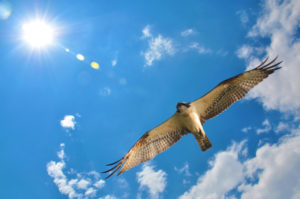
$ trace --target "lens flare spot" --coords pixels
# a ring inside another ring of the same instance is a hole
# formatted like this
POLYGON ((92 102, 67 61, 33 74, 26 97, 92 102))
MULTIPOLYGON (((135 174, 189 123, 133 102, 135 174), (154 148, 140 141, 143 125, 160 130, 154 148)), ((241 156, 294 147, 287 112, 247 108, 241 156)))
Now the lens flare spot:
POLYGON ((84 61, 85 57, 81 54, 77 54, 76 57, 78 60, 83 61, 84 61))
POLYGON ((65 50, 66 52, 70 52, 70 51, 67 47, 65 50))
POLYGON ((4 1, 0 2, 0 19, 5 20, 9 18, 11 14, 12 11, 11 8, 10 4, 7 2, 4 1))
POLYGON ((90 64, 92 68, 97 69, 101 68, 100 67, 98 63, 93 61, 94 62, 90 62, 92 63, 90 64))

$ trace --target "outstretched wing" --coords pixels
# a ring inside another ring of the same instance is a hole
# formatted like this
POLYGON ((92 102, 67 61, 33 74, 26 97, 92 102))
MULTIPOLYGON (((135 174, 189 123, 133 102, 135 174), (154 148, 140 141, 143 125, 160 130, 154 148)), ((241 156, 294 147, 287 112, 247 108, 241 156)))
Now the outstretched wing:
POLYGON ((190 103, 195 106, 201 119, 202 125, 206 121, 216 116, 221 113, 225 110, 231 105, 235 102, 243 98, 249 91, 249 90, 262 81, 275 71, 281 68, 277 66, 283 62, 275 62, 277 57, 268 63, 267 64, 268 58, 265 59, 260 65, 253 69, 228 79, 222 82, 204 96, 197 100, 190 103))
POLYGON ((117 170, 121 168, 120 172, 117 174, 119 175, 122 173, 139 164, 152 159, 158 154, 164 151, 170 147, 179 140, 180 140, 182 136, 188 133, 182 126, 178 115, 175 113, 171 118, 155 128, 145 133, 135 144, 124 157, 117 161, 106 166, 110 166, 115 165, 115 166, 108 170, 101 173, 106 173, 112 171, 106 178, 106 179, 113 175, 117 170))

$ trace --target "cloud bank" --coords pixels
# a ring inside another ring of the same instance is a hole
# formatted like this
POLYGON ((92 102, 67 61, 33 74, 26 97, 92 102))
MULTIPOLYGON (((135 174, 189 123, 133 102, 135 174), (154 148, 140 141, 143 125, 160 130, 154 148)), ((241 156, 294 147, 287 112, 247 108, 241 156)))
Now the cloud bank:
POLYGON ((245 148, 245 142, 235 143, 225 151, 222 151, 216 154, 213 160, 210 164, 211 168, 198 179, 197 183, 182 195, 178 198, 183 199, 187 198, 216 199, 222 198, 263 199, 300 198, 300 172, 298 172, 300 163, 300 126, 295 129, 291 129, 291 134, 282 137, 278 143, 272 145, 270 144, 266 144, 257 149, 255 157, 245 159, 242 152, 245 148))
POLYGON ((283 112, 291 112, 293 113, 300 108, 300 78, 298 77, 300 72, 300 58, 299 54, 300 50, 299 30, 300 16, 300 2, 297 0, 284 1, 272 0, 266 0, 263 5, 263 11, 261 16, 257 20, 256 24, 251 29, 247 35, 251 38, 266 38, 270 39, 270 43, 266 46, 245 45, 240 48, 237 53, 240 58, 246 59, 249 63, 248 69, 254 66, 262 60, 257 57, 259 54, 253 49, 263 49, 264 54, 274 57, 279 54, 279 59, 284 61, 282 65, 282 69, 278 71, 265 81, 260 84, 251 91, 248 96, 249 99, 257 98, 267 110, 273 109, 283 112))

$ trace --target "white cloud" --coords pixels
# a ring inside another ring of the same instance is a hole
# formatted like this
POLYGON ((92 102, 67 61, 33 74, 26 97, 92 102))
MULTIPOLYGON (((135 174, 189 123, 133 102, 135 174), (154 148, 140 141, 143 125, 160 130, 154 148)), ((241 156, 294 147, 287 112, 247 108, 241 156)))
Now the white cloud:
POLYGON ((236 53, 239 58, 248 59, 253 52, 253 47, 248 45, 244 45, 238 49, 236 53))
POLYGON ((186 176, 191 176, 191 174, 189 170, 189 164, 186 162, 182 168, 179 168, 175 167, 174 170, 180 174, 182 174, 182 173, 186 176))
POLYGON ((99 189, 102 189, 100 188, 104 187, 105 183, 105 181, 101 179, 100 180, 94 183, 94 186, 99 189))
POLYGON ((198 178, 197 184, 193 186, 186 192, 178 198, 183 199, 199 198, 204 199, 215 199, 224 198, 227 192, 228 192, 238 185, 243 179, 243 168, 242 163, 238 160, 238 156, 244 142, 240 145, 235 143, 229 148, 226 151, 220 152, 215 156, 214 160, 210 162, 211 168, 202 176, 198 178))
MULTIPOLYGON (((147 40, 149 45, 148 49, 144 52, 140 53, 144 56, 145 60, 145 66, 152 66, 153 62, 156 61, 160 60, 164 57, 167 56, 171 56, 178 52, 178 51, 184 53, 193 50, 197 51, 200 54, 210 54, 214 52, 210 49, 205 47, 197 42, 193 42, 188 45, 181 43, 183 42, 177 41, 177 42, 170 38, 166 37, 164 37, 160 34, 159 33, 156 37, 151 33, 149 24, 142 31, 143 34, 142 39, 143 39, 147 40), (178 44, 176 45, 177 49, 175 49, 174 44, 174 43, 178 44)), ((188 29, 180 33, 184 37, 186 37, 196 32, 192 29, 188 29)), ((222 49, 220 49, 215 52, 216 55, 223 56, 227 56, 228 52, 222 49)))
POLYGON ((101 199, 117 199, 115 196, 111 195, 107 195, 103 197, 98 198, 101 199))
POLYGON ((151 33, 150 32, 150 28, 151 27, 147 26, 143 29, 143 37, 148 40, 149 47, 148 47, 147 51, 142 53, 144 56, 146 62, 146 66, 151 66, 155 60, 160 60, 166 55, 174 55, 176 50, 175 50, 172 39, 163 37, 163 36, 159 34, 157 37, 153 37, 151 33))
POLYGON ((70 129, 74 130, 75 128, 76 123, 75 120, 75 116, 71 115, 65 115, 63 120, 60 121, 60 123, 63 128, 70 129))
POLYGON ((252 129, 252 127, 250 126, 246 127, 244 127, 241 131, 245 133, 246 133, 252 129))
MULTIPOLYGON (((283 112, 291 112, 293 113, 300 108, 300 79, 298 75, 300 72, 300 58, 299 54, 300 50, 300 38, 298 32, 299 32, 300 14, 300 2, 297 0, 284 1, 272 0, 265 0, 263 7, 264 9, 261 16, 258 19, 256 23, 248 34, 249 37, 266 37, 270 39, 270 44, 263 49, 265 53, 273 57, 279 54, 279 59, 284 61, 282 65, 284 67, 256 87, 249 93, 248 98, 258 98, 263 104, 266 109, 278 109, 283 112)), ((261 60, 254 58, 250 60, 249 66, 255 66, 254 64, 259 62, 261 60)))
POLYGON ((212 52, 210 49, 206 48, 198 43, 199 42, 194 42, 190 44, 189 47, 190 49, 194 49, 200 54, 207 54, 212 52))
POLYGON ((148 163, 145 163, 143 166, 142 171, 138 172, 137 173, 137 179, 140 185, 140 188, 141 190, 146 188, 150 195, 152 199, 155 199, 159 197, 159 194, 163 192, 164 191, 167 184, 167 174, 162 170, 155 171, 153 166, 148 163))
POLYGON ((272 128, 270 123, 268 119, 264 120, 262 124, 263 126, 263 128, 258 128, 256 131, 257 134, 268 133, 270 131, 271 131, 272 128))
POLYGON ((150 32, 150 26, 148 25, 142 30, 143 36, 143 37, 147 38, 148 37, 152 37, 152 34, 150 32))
POLYGON ((195 33, 196 32, 192 29, 189 29, 185 30, 181 32, 181 36, 186 37, 195 33))
POLYGON ((276 144, 266 144, 257 149, 255 157, 249 158, 242 158, 239 156, 245 148, 242 141, 242 144, 235 144, 225 151, 220 152, 216 154, 214 160, 210 162, 211 168, 206 173, 199 177, 197 184, 191 187, 188 191, 183 194, 180 198, 208 198, 212 199, 216 198, 237 198, 234 193, 238 193, 242 199, 253 199, 251 198, 264 199, 299 198, 300 194, 300 174, 299 170, 300 160, 300 126, 295 129, 290 129, 291 134, 283 136, 276 144))
MULTIPOLYGON (((264 52, 264 48, 262 47, 254 47, 250 45, 242 45, 236 52, 236 54, 239 58, 244 59, 248 61, 250 61, 254 59, 255 57, 255 55, 262 55, 264 52)), ((257 65, 259 63, 258 61, 257 65)))
POLYGON ((85 199, 92 198, 96 195, 96 192, 100 189, 104 187, 105 181, 101 179, 99 173, 95 171, 91 171, 87 173, 83 172, 79 173, 74 171, 73 169, 70 169, 71 172, 66 172, 66 167, 64 147, 65 146, 63 143, 60 145, 61 149, 57 154, 60 161, 52 161, 48 162, 46 167, 49 176, 53 178, 53 181, 57 186, 59 190, 62 194, 66 195, 70 198, 74 198, 78 199, 85 198, 85 199))
POLYGON ((87 189, 88 185, 89 187, 90 181, 85 179, 81 179, 78 183, 77 181, 77 185, 78 189, 87 189))
POLYGON ((288 131, 286 130, 290 129, 289 124, 288 124, 284 122, 280 122, 275 130, 276 134, 277 133, 284 131, 288 131))
POLYGON ((272 145, 267 144, 258 149, 254 158, 248 160, 244 163, 246 170, 246 176, 253 180, 257 175, 258 181, 244 182, 239 188, 242 193, 241 199, 256 198, 258 199, 263 198, 271 198, 275 199, 286 198, 296 198, 300 196, 300 173, 298 172, 300 163, 300 129, 292 130, 292 135, 286 136, 281 139, 279 143, 272 145))
MULTIPOLYGON (((62 170, 64 169, 65 165, 65 164, 63 161, 59 162, 50 161, 47 165, 47 169, 48 175, 54 178, 54 183, 58 186, 59 190, 62 194, 68 195, 69 198, 73 198, 80 197, 80 194, 77 194, 73 187, 72 188, 72 184, 71 184, 69 184, 65 175, 62 170)), ((75 182, 73 181, 71 181, 71 183, 75 182)))
POLYGON ((64 159, 65 158, 65 154, 63 148, 64 148, 64 144, 63 143, 60 145, 62 149, 58 152, 57 151, 57 155, 60 159, 64 159))
POLYGON ((84 195, 87 196, 94 197, 97 191, 97 190, 91 187, 90 187, 85 191, 84 195))

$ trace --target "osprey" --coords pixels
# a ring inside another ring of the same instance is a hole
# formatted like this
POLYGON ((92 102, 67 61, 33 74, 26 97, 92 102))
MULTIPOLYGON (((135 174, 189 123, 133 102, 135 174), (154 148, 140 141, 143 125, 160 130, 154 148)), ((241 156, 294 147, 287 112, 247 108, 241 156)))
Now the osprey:
POLYGON ((249 90, 266 78, 275 71, 281 68, 279 66, 282 62, 275 63, 277 57, 268 63, 268 56, 260 65, 253 69, 245 72, 221 82, 209 92, 200 98, 190 103, 180 102, 176 105, 177 110, 173 116, 166 121, 143 135, 128 152, 124 157, 117 161, 105 166, 114 166, 108 170, 101 173, 106 173, 112 171, 106 178, 106 179, 113 175, 117 170, 121 169, 118 175, 143 162, 153 159, 158 154, 166 150, 179 140, 185 135, 189 133, 193 134, 202 151, 205 151, 213 146, 212 145, 207 136, 203 128, 203 124, 208 120, 220 114, 235 102, 243 98, 247 94, 249 90))

